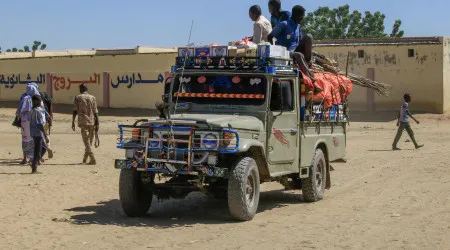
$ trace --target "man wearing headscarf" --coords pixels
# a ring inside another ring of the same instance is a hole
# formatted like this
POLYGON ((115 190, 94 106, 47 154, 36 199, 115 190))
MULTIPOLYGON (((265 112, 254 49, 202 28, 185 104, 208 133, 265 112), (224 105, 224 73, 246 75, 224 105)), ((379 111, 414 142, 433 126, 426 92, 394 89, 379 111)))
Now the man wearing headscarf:
MULTIPOLYGON (((48 130, 49 132, 52 120, 51 113, 47 112, 47 108, 45 104, 42 100, 44 99, 46 100, 51 99, 46 92, 41 92, 39 91, 39 87, 35 82, 31 82, 27 84, 27 89, 29 89, 33 92, 31 93, 36 93, 42 98, 41 103, 40 107, 41 107, 43 111, 42 115, 44 116, 44 120, 46 121, 44 127, 47 132, 48 130), (31 90, 32 87, 33 90, 31 90)), ((21 110, 20 109, 22 108, 23 104, 24 97, 29 96, 29 95, 27 91, 23 94, 22 94, 18 108, 16 112, 17 119, 21 118, 20 117, 21 110)), ((53 158, 53 150, 50 149, 50 144, 44 142, 45 146, 47 150, 49 159, 53 158)), ((21 163, 22 164, 26 164, 27 162, 27 157, 24 151, 24 157, 21 163)), ((40 161, 43 161, 43 157, 42 160, 40 161)), ((31 103, 31 98, 30 101, 31 103)), ((51 111, 51 106, 50 109, 51 111)))
POLYGON ((96 98, 88 93, 88 88, 86 84, 81 84, 79 88, 80 94, 75 97, 74 102, 74 106, 72 124, 72 128, 75 132, 75 119, 78 114, 78 126, 81 130, 82 139, 85 146, 85 153, 83 159, 83 163, 86 163, 88 158, 90 159, 89 165, 96 165, 96 160, 93 153, 92 148, 93 141, 94 137, 94 129, 98 129, 99 126, 98 111, 96 100, 96 98))
POLYGON ((32 104, 32 98, 35 94, 40 96, 39 92, 36 87, 32 84, 28 84, 26 87, 26 92, 22 96, 20 103, 17 110, 17 114, 21 124, 22 140, 23 159, 21 164, 25 164, 28 162, 27 159, 32 159, 34 150, 34 142, 31 136, 30 131, 30 116, 33 105, 32 104))

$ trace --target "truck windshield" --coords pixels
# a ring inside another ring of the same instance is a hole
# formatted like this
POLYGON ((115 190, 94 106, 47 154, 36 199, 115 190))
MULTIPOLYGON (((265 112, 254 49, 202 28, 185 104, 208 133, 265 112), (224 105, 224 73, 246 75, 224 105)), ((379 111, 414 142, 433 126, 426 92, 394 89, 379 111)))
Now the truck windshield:
POLYGON ((173 91, 172 92, 174 101, 189 102, 200 104, 219 104, 242 105, 260 105, 264 104, 267 85, 267 81, 264 75, 229 75, 225 76, 211 75, 203 75, 199 74, 195 75, 190 74, 185 76, 177 75, 174 81, 173 91))

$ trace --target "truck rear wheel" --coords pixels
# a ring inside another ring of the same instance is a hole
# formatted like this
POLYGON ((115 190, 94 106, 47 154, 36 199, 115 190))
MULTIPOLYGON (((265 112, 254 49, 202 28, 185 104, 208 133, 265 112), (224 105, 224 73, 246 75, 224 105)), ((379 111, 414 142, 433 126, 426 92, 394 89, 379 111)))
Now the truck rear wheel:
POLYGON ((313 165, 310 170, 309 177, 305 179, 302 179, 302 189, 303 197, 304 201, 309 202, 315 202, 323 199, 326 185, 326 165, 327 163, 323 152, 321 149, 317 149, 314 155, 313 161, 313 165))
POLYGON ((119 195, 123 210, 127 216, 132 217, 140 217, 145 215, 148 211, 151 205, 153 195, 151 191, 147 190, 143 187, 139 172, 135 169, 122 169, 120 174, 119 187, 119 195))
POLYGON ((243 157, 236 164, 231 173, 228 183, 228 200, 229 210, 233 218, 237 220, 244 221, 252 220, 256 213, 259 204, 260 188, 260 182, 258 169, 255 160, 250 157, 243 157))

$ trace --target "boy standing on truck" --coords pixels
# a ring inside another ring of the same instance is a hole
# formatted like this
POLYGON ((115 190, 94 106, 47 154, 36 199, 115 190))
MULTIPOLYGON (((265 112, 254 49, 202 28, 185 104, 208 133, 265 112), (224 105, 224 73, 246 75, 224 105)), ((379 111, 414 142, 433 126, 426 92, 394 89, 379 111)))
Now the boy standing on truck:
POLYGON ((395 150, 400 150, 397 146, 397 144, 401 137, 404 129, 405 130, 406 130, 411 139, 414 144, 416 149, 418 149, 424 146, 425 145, 419 145, 416 141, 414 135, 414 133, 410 125, 409 121, 409 117, 411 117, 417 124, 421 123, 418 120, 413 117, 409 111, 409 103, 410 103, 412 99, 410 94, 405 94, 404 97, 404 102, 399 113, 397 122, 398 130, 396 136, 392 145, 392 149, 395 150))

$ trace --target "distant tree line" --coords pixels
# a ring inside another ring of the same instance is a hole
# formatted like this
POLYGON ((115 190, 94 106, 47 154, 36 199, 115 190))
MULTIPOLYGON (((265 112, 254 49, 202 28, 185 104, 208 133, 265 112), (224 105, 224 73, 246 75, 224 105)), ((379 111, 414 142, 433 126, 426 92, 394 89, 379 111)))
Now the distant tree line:
POLYGON ((385 15, 378 11, 373 13, 367 11, 363 14, 356 10, 351 13, 349 5, 345 5, 332 9, 328 7, 320 7, 316 10, 307 14, 303 21, 302 28, 303 32, 312 34, 315 40, 339 39, 358 38, 400 38, 404 36, 404 32, 401 28, 402 20, 396 20, 390 34, 385 33, 385 15))
MULTIPOLYGON (((34 41, 32 46, 31 47, 27 45, 23 46, 23 48, 17 48, 15 47, 11 49, 7 49, 6 52, 30 52, 40 50, 44 50, 48 47, 47 46, 46 44, 41 42, 42 41, 34 41)), ((2 52, 2 48, 0 46, 0 53, 2 52)))

